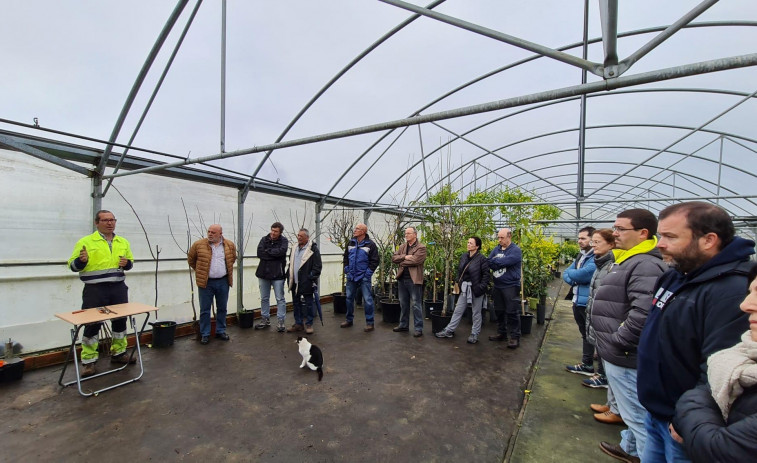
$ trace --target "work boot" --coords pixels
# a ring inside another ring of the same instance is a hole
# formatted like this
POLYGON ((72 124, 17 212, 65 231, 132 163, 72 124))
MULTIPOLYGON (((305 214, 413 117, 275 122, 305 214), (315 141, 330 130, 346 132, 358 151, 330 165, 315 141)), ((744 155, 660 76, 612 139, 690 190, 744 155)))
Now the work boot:
POLYGON ((96 373, 96 369, 95 364, 93 361, 92 363, 82 364, 81 372, 81 376, 82 378, 92 376, 96 373))
POLYGON ((270 319, 265 317, 261 319, 261 320, 255 327, 256 330, 264 329, 270 327, 270 319))
POLYGON ((136 363, 136 357, 129 355, 129 351, 125 351, 124 353, 110 357, 110 362, 120 364, 132 364, 136 363))
POLYGON ((291 328, 287 329, 287 332, 298 332, 303 330, 303 325, 295 323, 296 324, 293 324, 291 328))

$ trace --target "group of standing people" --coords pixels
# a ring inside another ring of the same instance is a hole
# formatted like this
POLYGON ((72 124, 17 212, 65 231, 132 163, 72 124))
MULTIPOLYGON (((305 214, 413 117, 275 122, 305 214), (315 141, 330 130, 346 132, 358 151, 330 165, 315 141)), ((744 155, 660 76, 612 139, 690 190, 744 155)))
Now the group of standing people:
MULTIPOLYGON (((757 339, 757 296, 751 293, 743 303, 744 290, 757 273, 750 261, 756 243, 736 236, 731 218, 720 207, 704 202, 686 202, 667 207, 657 216, 644 209, 629 209, 618 214, 612 229, 595 230, 588 226, 579 232, 580 255, 564 273, 564 280, 574 287, 573 312, 584 342, 581 363, 565 367, 568 371, 593 376, 582 383, 588 387, 607 387, 607 404, 591 404, 597 420, 608 423, 624 422, 629 427, 621 432, 620 444, 601 442, 600 449, 614 458, 628 462, 747 461, 757 447, 757 350, 753 341, 757 339), (730 406, 738 403, 738 413, 728 413, 730 406), (599 362, 595 375, 594 348, 599 362)), ((757 283, 752 283, 751 290, 757 292, 757 283)))

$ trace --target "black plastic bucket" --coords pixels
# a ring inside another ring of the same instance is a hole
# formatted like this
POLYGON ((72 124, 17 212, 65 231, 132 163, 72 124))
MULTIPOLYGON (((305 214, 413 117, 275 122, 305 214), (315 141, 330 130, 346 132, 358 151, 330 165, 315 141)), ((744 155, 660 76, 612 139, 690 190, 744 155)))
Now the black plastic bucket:
POLYGON ((176 326, 176 322, 172 321, 160 321, 158 322, 150 323, 153 329, 152 347, 171 347, 174 343, 176 326))
POLYGON ((254 323, 254 319, 255 313, 249 310, 239 311, 237 314, 240 328, 244 329, 248 329, 253 327, 254 323))

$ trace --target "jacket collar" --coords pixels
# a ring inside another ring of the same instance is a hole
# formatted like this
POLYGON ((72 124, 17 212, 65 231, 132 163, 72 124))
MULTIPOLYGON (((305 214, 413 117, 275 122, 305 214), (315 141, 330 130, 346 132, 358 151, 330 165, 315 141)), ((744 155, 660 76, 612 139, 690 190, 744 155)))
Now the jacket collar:
POLYGON ((648 253, 656 248, 657 244, 657 237, 653 235, 652 239, 645 240, 632 248, 628 250, 623 250, 617 249, 613 250, 615 257, 615 263, 620 264, 631 257, 641 254, 648 253))

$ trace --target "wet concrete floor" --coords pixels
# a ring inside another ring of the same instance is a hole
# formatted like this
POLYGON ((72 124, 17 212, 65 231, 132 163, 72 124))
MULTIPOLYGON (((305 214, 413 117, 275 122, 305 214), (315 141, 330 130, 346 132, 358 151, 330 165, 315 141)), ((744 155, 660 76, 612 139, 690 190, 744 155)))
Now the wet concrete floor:
MULTIPOLYGON (((472 323, 464 319, 454 339, 437 339, 432 336, 430 320, 425 320, 424 337, 392 332, 394 324, 382 323, 378 312, 375 332, 363 333, 363 311, 357 310, 355 327, 340 329, 343 315, 334 315, 330 303, 324 307, 324 327, 317 323, 311 341, 323 349, 325 360, 324 381, 318 382, 316 372, 297 369, 301 361, 293 334, 229 327, 230 342, 215 340, 205 347, 191 337, 179 338, 172 347, 160 349, 143 348, 145 374, 139 381, 85 399, 72 387, 61 389, 57 384, 61 366, 26 372, 21 382, 0 385, 0 436, 2 461, 110 461, 114 459, 143 461, 400 462, 470 461, 502 462, 523 405, 524 391, 540 349, 546 325, 534 325, 531 334, 523 336, 520 349, 510 350, 504 344, 486 340, 497 331, 494 323, 486 321, 478 345, 466 344, 472 323)), ((112 375, 90 381, 102 384, 116 379, 112 375)), ((286 324, 293 323, 289 312, 286 324)))

